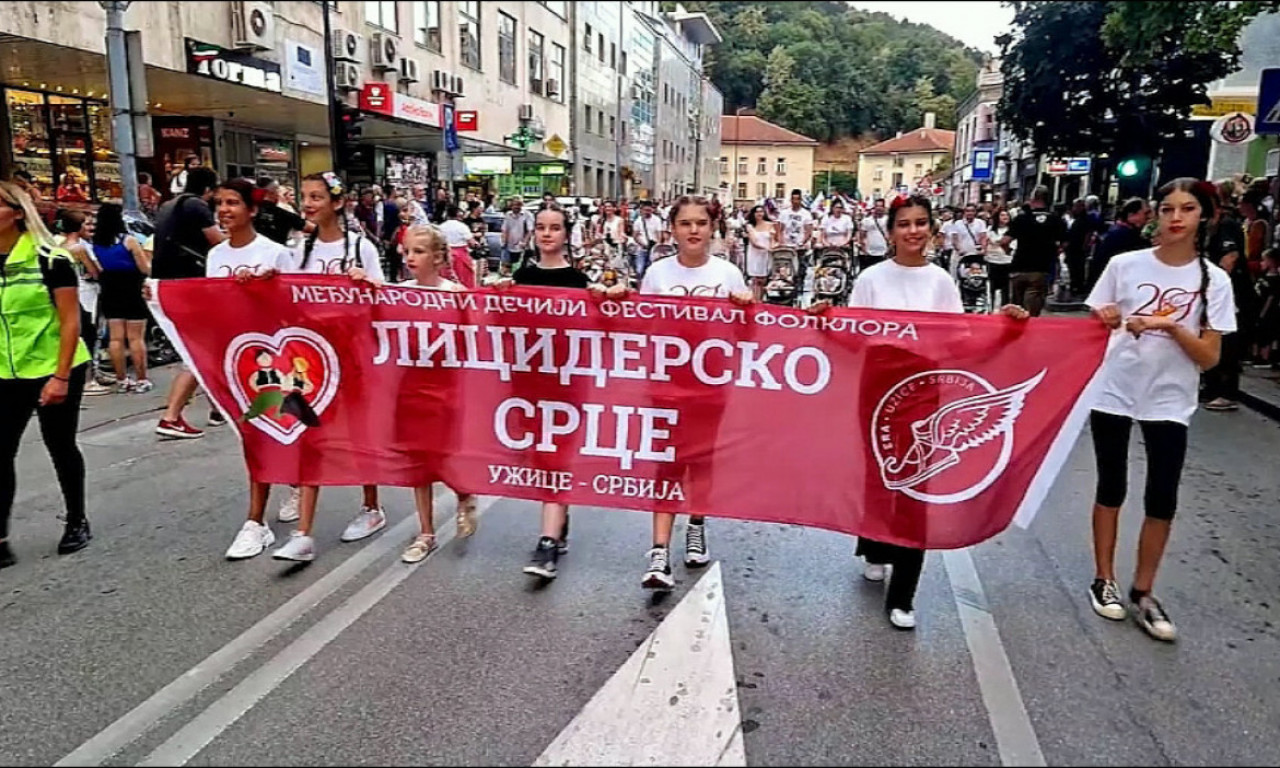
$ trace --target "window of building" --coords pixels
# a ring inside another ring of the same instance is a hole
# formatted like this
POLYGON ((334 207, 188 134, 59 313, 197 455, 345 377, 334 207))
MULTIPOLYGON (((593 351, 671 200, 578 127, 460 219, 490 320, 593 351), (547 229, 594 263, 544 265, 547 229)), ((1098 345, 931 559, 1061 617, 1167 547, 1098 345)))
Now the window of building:
POLYGON ((781 157, 777 159, 776 166, 776 175, 781 176, 785 176, 787 173, 787 163, 785 157, 781 157))
POLYGON ((786 197, 786 186, 785 182, 779 182, 775 184, 774 197, 778 199, 782 199, 786 197))
POLYGON ((764 182, 758 182, 756 189, 757 194, 756 195, 757 198, 763 198, 767 196, 767 184, 764 182))
POLYGON ((720 156, 720 173, 723 175, 727 175, 729 172, 729 160, 727 156, 720 156))
POLYGON ((610 67, 615 70, 617 70, 617 44, 612 42, 610 44, 610 67))
POLYGON ((627 75, 627 54, 625 50, 620 53, 619 71, 623 76, 627 75))
POLYGON ((767 158, 765 157, 758 158, 757 171, 757 175, 767 175, 767 158))
POLYGON ((468 0, 458 3, 461 52, 461 59, 463 64, 473 69, 480 70, 482 66, 481 50, 480 45, 481 35, 479 11, 479 3, 474 0, 468 0))
POLYGON ((621 129, 620 140, 625 143, 628 138, 628 124, 626 120, 621 121, 621 129))
POLYGON ((602 64, 605 60, 605 41, 602 31, 597 34, 597 43, 596 50, 598 59, 602 64))
POLYGON ((616 116, 609 116, 609 132, 610 138, 616 138, 616 116))
POLYGON ((544 49, 544 36, 530 29, 528 41, 529 61, 528 67, 529 77, 529 87, 531 92, 541 95, 544 93, 545 58, 544 49))
POLYGON ((589 133, 592 128, 592 107, 589 105, 584 105, 584 130, 589 133))
POLYGON ((598 111, 598 132, 601 136, 605 135, 605 114, 603 110, 598 111))
POLYGON ((899 172, 895 172, 893 175, 893 186, 895 189, 903 185, 903 173, 899 172))
POLYGON ((596 169, 596 178, 597 194, 602 196, 608 194, 605 185, 605 173, 602 167, 601 168, 596 169))
POLYGON ((367 23, 398 34, 398 26, 396 8, 397 2, 383 0, 378 2, 373 1, 365 2, 365 19, 367 23))
POLYGON ((589 23, 585 24, 584 45, 584 50, 589 53, 592 53, 593 32, 592 27, 589 23))
POLYGON ((923 164, 918 163, 914 165, 915 175, 916 178, 921 178, 924 174, 924 168, 923 164))
POLYGON ((748 191, 748 184, 745 182, 739 182, 737 186, 737 195, 736 195, 738 199, 746 199, 748 191))
POLYGON ((567 18, 567 4, 565 0, 539 0, 539 3, 561 18, 567 18))
POLYGON ((884 168, 881 166, 877 166, 873 172, 873 181, 883 181, 884 173, 884 168))
POLYGON ((905 157, 901 155, 895 155, 892 159, 892 163, 894 168, 900 168, 904 167, 905 161, 905 157))
POLYGON ((548 72, 548 80, 555 81, 558 89, 556 95, 552 97, 555 101, 563 102, 566 85, 564 78, 565 55, 566 51, 564 47, 552 42, 551 49, 551 54, 548 72))
POLYGON ((516 84, 516 41, 517 23, 515 19, 504 13, 499 12, 498 34, 499 56, 499 76, 502 81, 512 84, 516 84))
POLYGON ((413 2, 414 28, 414 39, 416 43, 436 52, 442 52, 442 41, 440 17, 440 3, 436 0, 428 2, 413 2))
POLYGON ((737 161, 737 173, 740 175, 747 175, 748 171, 748 165, 749 161, 748 158, 740 156, 737 161))

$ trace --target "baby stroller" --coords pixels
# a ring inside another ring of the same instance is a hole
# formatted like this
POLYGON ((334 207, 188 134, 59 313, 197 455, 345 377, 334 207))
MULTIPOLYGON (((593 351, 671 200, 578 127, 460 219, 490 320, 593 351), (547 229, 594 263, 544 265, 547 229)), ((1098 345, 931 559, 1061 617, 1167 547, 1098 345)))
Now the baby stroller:
POLYGON ((990 281, 987 266, 981 253, 961 257, 957 267, 959 287, 964 308, 966 313, 989 314, 993 305, 990 293, 990 281))
POLYGON ((587 277, 590 283, 598 283, 608 287, 620 284, 636 287, 630 263, 622 249, 602 242, 589 250, 579 262, 578 267, 587 277))
POLYGON ((780 248, 771 252, 769 273, 764 288, 764 298, 766 303, 785 306, 795 306, 799 298, 800 274, 799 256, 794 249, 780 248))
POLYGON ((852 257, 842 248, 828 247, 817 256, 813 285, 814 300, 826 300, 836 304, 843 304, 850 294, 853 280, 852 257))
POLYGON ((650 255, 650 264, 655 263, 661 259, 673 256, 677 253, 676 245, 670 244, 657 244, 652 247, 650 255))

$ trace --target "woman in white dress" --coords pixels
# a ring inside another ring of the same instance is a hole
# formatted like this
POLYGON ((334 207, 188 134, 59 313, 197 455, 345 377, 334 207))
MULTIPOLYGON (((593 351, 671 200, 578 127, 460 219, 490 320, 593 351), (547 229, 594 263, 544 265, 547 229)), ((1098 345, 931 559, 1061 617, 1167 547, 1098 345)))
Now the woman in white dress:
POLYGON ((748 243, 747 252, 747 273, 755 300, 760 300, 765 280, 768 276, 770 265, 770 252, 776 245, 776 228, 763 206, 758 205, 753 208, 748 216, 746 230, 748 243))

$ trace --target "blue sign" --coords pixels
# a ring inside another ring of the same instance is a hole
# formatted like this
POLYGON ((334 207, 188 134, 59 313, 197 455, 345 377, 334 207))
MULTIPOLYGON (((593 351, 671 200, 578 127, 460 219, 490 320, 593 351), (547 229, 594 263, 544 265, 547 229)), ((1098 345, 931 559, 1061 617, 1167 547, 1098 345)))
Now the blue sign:
POLYGON ((1280 68, 1271 68, 1262 71, 1259 88, 1258 109, 1253 132, 1260 135, 1280 135, 1280 68))
POLYGON ((446 152, 451 153, 457 152, 460 148, 455 117, 455 106, 447 103, 443 105, 442 114, 442 119, 444 131, 444 143, 446 152))
POLYGON ((974 180, 989 180, 993 177, 994 155, 994 149, 976 149, 973 153, 971 166, 972 170, 971 178, 974 180))
POLYGON ((1070 175, 1088 175, 1091 170, 1091 158, 1072 158, 1068 159, 1068 166, 1067 173, 1070 175))

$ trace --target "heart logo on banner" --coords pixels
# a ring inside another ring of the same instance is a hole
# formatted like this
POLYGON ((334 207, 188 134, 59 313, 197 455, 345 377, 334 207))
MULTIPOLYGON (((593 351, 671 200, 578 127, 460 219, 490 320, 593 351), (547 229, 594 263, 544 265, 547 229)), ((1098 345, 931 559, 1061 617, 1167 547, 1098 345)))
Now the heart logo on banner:
POLYGON ((269 436, 286 446, 294 443, 308 427, 299 411, 309 409, 307 416, 319 417, 328 407, 336 394, 340 376, 340 368, 337 356, 331 345, 322 336, 309 329, 290 327, 272 334, 248 333, 239 335, 228 345, 224 359, 224 372, 228 386, 243 414, 255 413, 248 421, 269 436), (305 408, 296 400, 300 397, 305 408))

